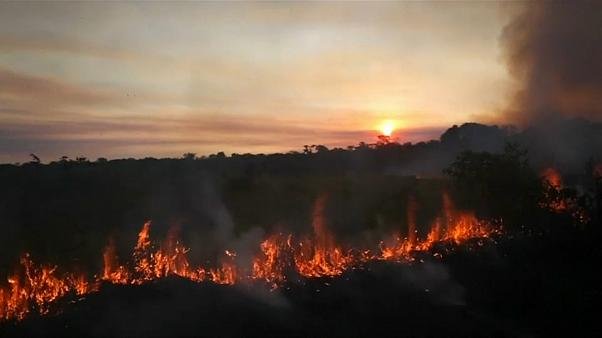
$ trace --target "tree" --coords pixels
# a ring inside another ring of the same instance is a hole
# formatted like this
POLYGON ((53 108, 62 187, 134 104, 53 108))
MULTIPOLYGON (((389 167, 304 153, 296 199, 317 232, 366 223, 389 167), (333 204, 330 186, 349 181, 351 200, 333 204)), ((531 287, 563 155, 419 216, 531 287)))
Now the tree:
POLYGON ((316 150, 314 151, 317 153, 326 153, 328 152, 328 148, 326 146, 322 145, 312 145, 312 148, 316 150))
POLYGON ((215 154, 211 154, 209 157, 209 158, 213 158, 222 159, 226 158, 226 156, 224 152, 219 152, 215 154))
POLYGON ((30 157, 32 157, 32 159, 31 163, 39 164, 41 161, 39 157, 32 153, 31 152, 30 157))
POLYGON ((308 145, 304 145, 303 148, 303 153, 307 155, 307 154, 311 154, 312 152, 312 147, 308 145))
POLYGON ((186 160, 192 160, 196 159, 196 153, 188 152, 183 154, 182 158, 186 160))
POLYGON ((512 144, 507 144, 503 153, 497 154, 486 152, 478 152, 466 151, 460 154, 452 164, 443 172, 452 179, 454 191, 465 208, 469 208, 490 217, 503 219, 506 227, 518 226, 534 222, 537 211, 543 198, 543 186, 537 174, 530 167, 526 156, 527 152, 512 144))
POLYGON ((367 145, 365 142, 361 141, 356 148, 356 150, 362 150, 369 149, 368 143, 367 145))
POLYGON ((392 142, 391 137, 386 135, 379 135, 378 134, 377 139, 378 137, 377 146, 381 146, 386 145, 392 142))

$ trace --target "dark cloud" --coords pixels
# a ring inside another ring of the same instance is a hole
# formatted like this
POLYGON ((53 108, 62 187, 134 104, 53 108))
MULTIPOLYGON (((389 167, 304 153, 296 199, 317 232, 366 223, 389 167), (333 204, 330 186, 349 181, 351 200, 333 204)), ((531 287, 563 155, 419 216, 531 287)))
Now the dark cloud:
POLYGON ((513 122, 528 123, 561 116, 582 117, 598 120, 602 117, 602 4, 598 1, 539 1, 526 4, 525 10, 513 19, 504 29, 501 40, 505 48, 509 71, 519 82, 520 86, 510 108, 509 116, 513 122))

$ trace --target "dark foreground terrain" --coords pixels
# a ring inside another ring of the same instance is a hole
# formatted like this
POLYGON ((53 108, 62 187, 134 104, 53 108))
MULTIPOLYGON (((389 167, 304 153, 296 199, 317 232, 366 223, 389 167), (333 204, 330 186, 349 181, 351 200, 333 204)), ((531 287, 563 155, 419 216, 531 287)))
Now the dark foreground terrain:
MULTIPOLYGON (((598 231, 569 229, 543 234, 506 235, 484 244, 472 243, 455 248, 442 259, 431 256, 417 257, 415 264, 376 263, 331 279, 295 280, 271 292, 263 285, 222 286, 209 283, 198 284, 177 278, 170 278, 139 286, 104 285, 101 290, 75 303, 63 304, 57 314, 28 319, 19 323, 4 324, 0 331, 1 337, 185 337, 208 336, 420 336, 512 336, 531 337, 559 335, 576 336, 599 336, 602 332, 597 322, 602 296, 602 279, 596 271, 602 252, 597 243, 598 231)), ((451 248, 441 247, 434 250, 447 251, 451 248)))

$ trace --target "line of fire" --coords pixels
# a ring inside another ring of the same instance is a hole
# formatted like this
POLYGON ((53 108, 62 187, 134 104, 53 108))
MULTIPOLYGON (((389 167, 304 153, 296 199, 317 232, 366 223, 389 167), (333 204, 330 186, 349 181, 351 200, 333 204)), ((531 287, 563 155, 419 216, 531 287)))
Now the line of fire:
MULTIPOLYGON (((324 210, 328 201, 327 193, 315 199, 312 215, 312 233, 303 237, 279 232, 268 235, 259 245, 257 254, 247 266, 239 266, 236 261, 236 252, 225 248, 220 267, 194 266, 188 260, 188 249, 175 228, 170 229, 164 241, 151 240, 151 220, 144 223, 129 258, 121 260, 117 255, 113 238, 109 239, 102 256, 104 269, 96 274, 68 272, 56 265, 37 264, 26 252, 21 258, 20 265, 0 290, 0 318, 5 321, 20 320, 31 314, 43 315, 50 312, 54 302, 65 297, 76 299, 99 290, 104 283, 139 285, 170 276, 175 276, 199 283, 212 283, 229 285, 260 282, 270 289, 279 288, 292 279, 338 276, 351 269, 357 269, 372 261, 391 261, 403 264, 413 264, 418 253, 428 253, 440 258, 446 251, 468 242, 481 246, 484 241, 494 241, 504 233, 503 220, 485 220, 477 218, 473 212, 457 210, 449 195, 444 192, 441 197, 443 208, 424 234, 417 231, 416 220, 417 202, 411 197, 407 207, 407 232, 393 234, 375 245, 363 247, 346 247, 340 244, 328 228, 324 210)), ((586 223, 588 215, 574 205, 572 199, 560 196, 563 185, 561 175, 551 167, 541 173, 543 181, 549 189, 542 207, 557 213, 570 213, 577 223, 586 223)))

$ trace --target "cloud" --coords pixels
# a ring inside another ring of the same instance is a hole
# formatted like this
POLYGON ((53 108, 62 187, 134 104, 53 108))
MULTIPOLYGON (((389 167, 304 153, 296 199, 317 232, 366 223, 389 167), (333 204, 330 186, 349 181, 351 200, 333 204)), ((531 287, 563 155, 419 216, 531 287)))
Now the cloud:
MULTIPOLYGON (((36 101, 42 103, 46 106, 77 105, 84 105, 102 103, 110 101, 110 97, 107 93, 91 90, 54 79, 35 76, 18 73, 10 70, 0 68, 0 99, 4 102, 19 102, 19 103, 36 101)), ((0 108, 6 109, 4 106, 0 108)))
POLYGON ((37 53, 51 52, 79 54, 105 58, 112 58, 125 60, 132 59, 137 59, 143 56, 141 54, 121 49, 111 48, 107 48, 82 41, 54 36, 55 37, 45 36, 44 38, 36 37, 19 38, 12 36, 0 36, 0 50, 6 52, 29 51, 37 53))
MULTIPOLYGON (((206 154, 220 151, 245 153, 250 152, 270 152, 300 150, 304 144, 324 144, 330 147, 337 146, 343 147, 363 141, 372 142, 377 134, 369 130, 338 130, 336 125, 312 124, 311 120, 304 123, 294 123, 259 117, 249 119, 231 115, 217 115, 191 118, 135 117, 116 117, 112 119, 81 119, 73 121, 19 121, 4 123, 0 127, 0 147, 4 156, 0 161, 10 161, 25 160, 30 152, 36 153, 46 161, 53 160, 64 154, 71 156, 85 155, 90 157, 99 156, 111 157, 178 156, 188 151, 206 154)), ((442 130, 438 128, 415 128, 401 131, 403 140, 425 140, 436 138, 442 130)))
MULTIPOLYGON (((289 113, 278 113, 287 107, 281 103, 272 103, 268 113, 244 113, 252 107, 242 107, 241 112, 224 114, 214 103, 201 104, 201 108, 180 106, 143 92, 131 97, 115 91, 74 84, 49 77, 34 76, 0 68, 0 122, 0 146, 3 154, 0 161, 25 161, 29 153, 36 153, 46 161, 55 159, 65 154, 71 156, 110 157, 179 156, 184 152, 192 151, 201 154, 213 153, 222 150, 228 152, 278 152, 299 149, 305 144, 322 144, 332 147, 345 147, 363 141, 372 142, 376 132, 363 128, 366 121, 373 118, 371 112, 341 108, 311 108, 314 114, 309 115, 301 113, 308 107, 297 107, 293 104, 288 105, 289 113)), ((427 140, 438 136, 442 128, 438 127, 410 128, 401 131, 401 141, 427 140)))
POLYGON ((55 158, 64 154, 113 157, 134 156, 178 156, 183 150, 205 154, 223 150, 227 152, 268 152, 298 149, 305 144, 344 146, 374 139, 373 128, 383 119, 398 119, 407 128, 400 133, 401 142, 436 138, 442 129, 485 109, 499 96, 497 81, 505 72, 494 58, 496 46, 490 43, 499 33, 500 24, 495 22, 496 6, 488 4, 471 5, 391 3, 363 4, 310 3, 274 4, 155 3, 143 6, 133 3, 44 3, 0 3, 0 125, 4 144, 13 144, 16 148, 3 157, 4 161, 19 158, 24 149, 48 148, 47 157, 55 158))

